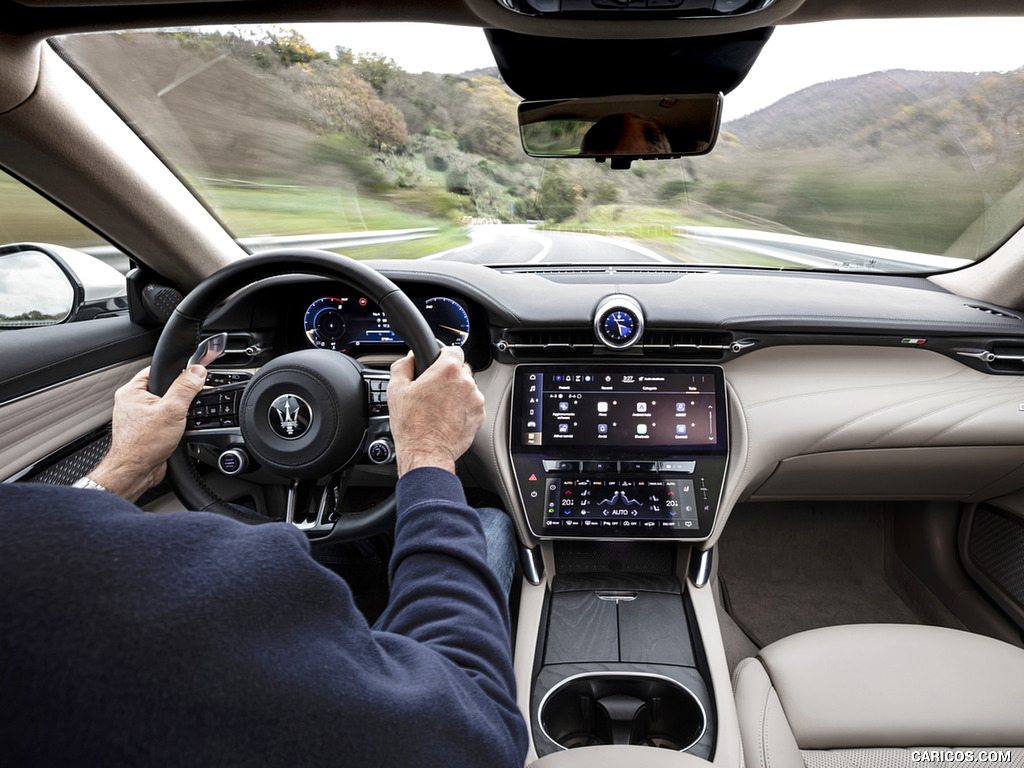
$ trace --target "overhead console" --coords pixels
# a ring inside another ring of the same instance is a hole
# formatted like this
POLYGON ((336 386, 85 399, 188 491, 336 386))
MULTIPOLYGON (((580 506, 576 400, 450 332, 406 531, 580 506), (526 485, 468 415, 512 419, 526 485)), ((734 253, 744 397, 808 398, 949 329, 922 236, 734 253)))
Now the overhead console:
POLYGON ((724 376, 721 368, 707 366, 631 365, 520 365, 514 375, 510 449, 517 485, 530 529, 538 538, 651 539, 703 540, 712 533, 721 495, 728 452, 728 436, 724 376))

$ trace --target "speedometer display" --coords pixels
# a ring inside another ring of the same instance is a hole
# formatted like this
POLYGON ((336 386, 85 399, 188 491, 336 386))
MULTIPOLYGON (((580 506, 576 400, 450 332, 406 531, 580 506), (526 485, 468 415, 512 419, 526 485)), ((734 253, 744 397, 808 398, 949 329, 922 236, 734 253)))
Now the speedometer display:
MULTIPOLYGON (((305 313, 303 325, 306 336, 311 346, 345 352, 374 345, 400 345, 404 341, 395 333, 386 317, 376 304, 363 297, 346 297, 320 297, 309 305, 305 313)), ((458 301, 448 297, 439 296, 426 299, 412 298, 413 302, 422 313, 435 336, 442 344, 450 346, 463 346, 469 338, 470 320, 466 308, 458 301)))
POLYGON ((454 300, 446 297, 435 297, 427 300, 423 307, 423 314, 428 324, 434 332, 435 336, 444 346, 463 346, 469 337, 470 323, 467 312, 463 306, 454 300))

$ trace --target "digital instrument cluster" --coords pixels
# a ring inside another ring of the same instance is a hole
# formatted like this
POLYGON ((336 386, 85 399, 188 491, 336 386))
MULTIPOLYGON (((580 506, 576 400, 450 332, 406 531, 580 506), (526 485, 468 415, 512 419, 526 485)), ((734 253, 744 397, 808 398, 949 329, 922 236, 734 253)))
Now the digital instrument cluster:
MULTIPOLYGON (((344 294, 319 298, 312 302, 305 311, 303 326, 306 337, 312 346, 342 352, 351 352, 362 347, 399 345, 404 343, 393 329, 384 313, 374 302, 363 296, 344 294)), ((449 297, 437 296, 426 298, 411 297, 412 302, 420 310, 437 339, 444 345, 461 347, 469 340, 470 318, 466 308, 461 302, 449 297)))

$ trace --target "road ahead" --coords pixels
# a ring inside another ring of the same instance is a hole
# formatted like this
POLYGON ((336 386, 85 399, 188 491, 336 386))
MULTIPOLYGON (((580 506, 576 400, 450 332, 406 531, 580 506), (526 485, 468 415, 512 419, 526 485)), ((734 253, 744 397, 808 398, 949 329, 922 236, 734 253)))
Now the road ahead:
POLYGON ((539 231, 526 224, 476 226, 469 230, 470 244, 429 256, 424 258, 487 264, 620 263, 652 263, 680 264, 677 260, 650 248, 626 239, 583 234, 539 231))

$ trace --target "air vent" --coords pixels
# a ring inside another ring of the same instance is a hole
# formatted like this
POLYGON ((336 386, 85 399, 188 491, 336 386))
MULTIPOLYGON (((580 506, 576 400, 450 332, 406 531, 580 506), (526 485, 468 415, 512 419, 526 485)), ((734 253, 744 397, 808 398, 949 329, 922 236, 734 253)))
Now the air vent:
POLYGON ((679 330, 648 330, 642 344, 644 351, 660 355, 668 355, 685 357, 689 359, 716 360, 722 359, 733 345, 733 337, 727 333, 702 332, 679 330))
POLYGON ((573 330, 557 329, 539 329, 527 331, 506 331, 498 345, 499 350, 507 350, 516 358, 567 357, 577 355, 589 355, 593 353, 595 342, 593 332, 588 329, 573 330))
POLYGON ((1001 373, 1020 374, 1024 373, 1024 342, 1013 340, 991 341, 982 348, 955 348, 955 355, 977 368, 995 373, 1001 373))
POLYGON ((992 316, 1015 320, 1020 320, 1021 318, 1015 315, 990 307, 978 305, 965 304, 964 307, 982 312, 992 316))

